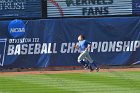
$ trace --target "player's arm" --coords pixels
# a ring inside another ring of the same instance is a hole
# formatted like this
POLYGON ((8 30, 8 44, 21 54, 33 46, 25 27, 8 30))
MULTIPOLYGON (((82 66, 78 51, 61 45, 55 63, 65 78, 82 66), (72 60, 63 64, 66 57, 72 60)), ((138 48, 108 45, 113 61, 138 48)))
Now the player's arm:
POLYGON ((87 48, 85 49, 88 50, 91 48, 91 42, 87 42, 88 44, 87 48))
POLYGON ((87 50, 88 50, 92 47, 91 46, 89 43, 86 49, 87 50))
POLYGON ((74 48, 79 49, 79 47, 77 43, 76 45, 75 43, 74 48))

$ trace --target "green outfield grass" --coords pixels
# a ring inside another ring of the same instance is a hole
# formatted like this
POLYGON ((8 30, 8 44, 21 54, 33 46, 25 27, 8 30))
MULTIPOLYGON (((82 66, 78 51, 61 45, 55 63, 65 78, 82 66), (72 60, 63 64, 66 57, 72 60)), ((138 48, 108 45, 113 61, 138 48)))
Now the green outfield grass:
POLYGON ((4 75, 0 75, 0 93, 140 93, 140 72, 138 71, 132 71, 130 72, 103 72, 95 73, 97 72, 89 73, 84 73, 66 74, 51 74, 33 75, 8 75, 10 76, 4 75))

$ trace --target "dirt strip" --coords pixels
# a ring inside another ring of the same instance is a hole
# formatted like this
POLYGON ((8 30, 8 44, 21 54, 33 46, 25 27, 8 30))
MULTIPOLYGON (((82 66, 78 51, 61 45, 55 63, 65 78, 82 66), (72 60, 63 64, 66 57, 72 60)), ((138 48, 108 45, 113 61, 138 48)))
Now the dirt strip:
MULTIPOLYGON (((96 71, 91 72, 88 70, 67 70, 65 71, 31 71, 17 72, 0 72, 0 76, 5 75, 20 75, 33 74, 57 74, 70 73, 86 73, 90 72, 91 73, 95 73, 96 71)), ((124 68, 126 69, 122 68, 123 69, 118 68, 120 69, 100 69, 99 73, 100 72, 113 72, 126 71, 140 71, 140 68, 124 68)))

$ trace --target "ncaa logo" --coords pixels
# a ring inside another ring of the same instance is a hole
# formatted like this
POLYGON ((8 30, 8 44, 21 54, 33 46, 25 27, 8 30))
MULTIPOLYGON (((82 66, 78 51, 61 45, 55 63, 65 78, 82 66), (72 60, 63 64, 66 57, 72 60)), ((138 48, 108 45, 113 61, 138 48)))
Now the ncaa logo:
POLYGON ((8 31, 11 36, 15 38, 22 37, 24 37, 26 33, 25 30, 25 25, 23 21, 21 20, 14 20, 10 22, 8 27, 8 31))

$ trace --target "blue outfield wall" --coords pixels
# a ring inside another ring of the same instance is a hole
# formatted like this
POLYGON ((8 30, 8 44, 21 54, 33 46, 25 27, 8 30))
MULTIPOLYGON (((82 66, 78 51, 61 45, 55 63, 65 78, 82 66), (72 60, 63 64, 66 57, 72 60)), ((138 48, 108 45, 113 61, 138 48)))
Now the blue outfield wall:
POLYGON ((32 20, 28 20, 0 21, 0 68, 20 68, 37 67, 60 66, 79 66, 82 64, 77 63, 77 58, 79 54, 77 50, 73 48, 77 40, 78 35, 81 34, 85 35, 86 39, 92 42, 91 49, 89 50, 92 57, 98 65, 124 65, 139 64, 140 60, 140 17, 118 17, 114 18, 100 18, 78 19, 50 19, 32 20))

